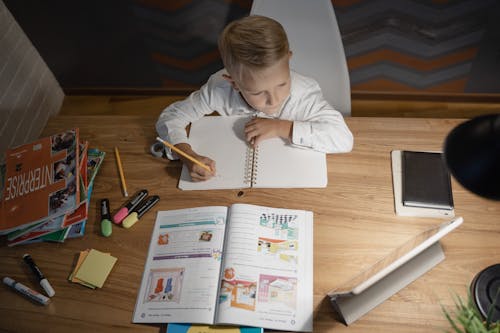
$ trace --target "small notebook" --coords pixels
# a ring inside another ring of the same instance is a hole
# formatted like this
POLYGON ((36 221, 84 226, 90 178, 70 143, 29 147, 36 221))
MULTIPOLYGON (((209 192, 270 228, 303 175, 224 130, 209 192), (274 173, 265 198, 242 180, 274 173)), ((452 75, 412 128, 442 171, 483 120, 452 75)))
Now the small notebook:
POLYGON ((183 166, 178 188, 185 190, 231 189, 256 187, 254 188, 318 188, 327 186, 327 172, 326 155, 323 153, 295 146, 279 138, 265 140, 254 150, 246 141, 244 135, 244 126, 251 118, 244 116, 208 116, 200 119, 192 124, 189 137, 191 146, 197 153, 212 158, 216 163, 217 175, 209 180, 201 182, 192 182, 186 166, 183 166))
POLYGON ((415 207, 403 205, 402 192, 402 150, 393 150, 391 154, 392 178, 393 182, 394 204, 395 211, 398 216, 428 217, 445 218, 450 218, 455 216, 454 209, 444 209, 424 207, 415 207))
POLYGON ((451 210, 453 207, 453 201, 450 175, 447 169, 441 153, 437 152, 407 151, 402 151, 402 195, 403 205, 413 207, 422 207, 451 210))

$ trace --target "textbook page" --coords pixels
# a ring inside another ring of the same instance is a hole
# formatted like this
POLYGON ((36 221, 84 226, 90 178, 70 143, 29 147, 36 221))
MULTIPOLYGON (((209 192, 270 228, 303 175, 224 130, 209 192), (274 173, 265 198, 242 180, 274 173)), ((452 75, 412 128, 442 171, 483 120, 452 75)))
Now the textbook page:
POLYGON ((133 323, 165 323, 172 322, 213 324, 219 280, 222 253, 226 223, 227 207, 200 207, 158 212, 152 235, 151 241, 133 317, 133 323))
POLYGON ((234 204, 230 209, 224 256, 221 286, 216 322, 223 324, 249 325, 279 330, 304 331, 312 331, 313 295, 313 213, 308 211, 283 209, 241 204, 234 204))

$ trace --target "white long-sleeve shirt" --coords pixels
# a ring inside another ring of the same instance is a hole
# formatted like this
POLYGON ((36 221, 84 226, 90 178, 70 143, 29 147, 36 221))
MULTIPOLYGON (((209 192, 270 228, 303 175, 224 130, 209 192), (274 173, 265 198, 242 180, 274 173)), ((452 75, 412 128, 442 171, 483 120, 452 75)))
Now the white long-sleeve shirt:
MULTIPOLYGON (((243 97, 223 78, 222 74, 227 74, 225 70, 221 70, 210 77, 207 83, 184 100, 176 102, 168 106, 161 114, 156 124, 156 129, 160 137, 175 145, 181 143, 189 143, 186 131, 186 126, 207 114, 217 111, 221 116, 242 115, 281 119, 293 121, 292 144, 327 153, 341 153, 351 151, 353 146, 353 136, 346 124, 341 113, 335 110, 323 97, 320 87, 315 80, 291 71, 291 83, 290 94, 274 117, 270 116, 256 110, 247 104, 243 97)), ((169 152, 167 156, 172 159, 176 157, 169 152)))

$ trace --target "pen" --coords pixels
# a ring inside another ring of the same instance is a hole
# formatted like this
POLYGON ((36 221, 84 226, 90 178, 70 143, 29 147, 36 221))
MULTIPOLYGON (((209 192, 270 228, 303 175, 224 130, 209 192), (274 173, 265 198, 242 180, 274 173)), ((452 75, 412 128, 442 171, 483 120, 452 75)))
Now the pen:
POLYGON ((125 197, 128 197, 128 194, 125 181, 122 165, 118 149, 119 148, 115 147, 115 153, 118 169, 121 182, 122 186, 123 194, 125 197))
POLYGON ((212 171, 209 166, 199 161, 193 157, 184 152, 168 142, 164 140, 159 137, 155 138, 162 143, 166 146, 171 149, 178 154, 181 155, 196 164, 202 167, 210 172, 212 172, 212 171))
POLYGON ((28 265, 32 271, 36 276, 40 284, 45 291, 48 296, 51 297, 55 295, 55 291, 54 290, 47 279, 45 277, 32 258, 29 254, 23 254, 23 259, 28 265))
POLYGON ((5 284, 22 294, 31 299, 44 305, 46 305, 50 302, 50 298, 49 298, 26 286, 8 277, 4 277, 3 280, 4 284, 5 284))

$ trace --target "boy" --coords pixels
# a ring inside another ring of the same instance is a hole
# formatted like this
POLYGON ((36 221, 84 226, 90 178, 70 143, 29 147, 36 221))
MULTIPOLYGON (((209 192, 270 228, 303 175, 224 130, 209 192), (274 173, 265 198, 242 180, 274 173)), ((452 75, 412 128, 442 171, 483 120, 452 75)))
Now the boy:
MULTIPOLYGON (((245 136, 250 145, 256 146, 264 140, 274 137, 281 137, 296 145, 328 153, 351 152, 353 144, 353 135, 347 127, 341 114, 326 102, 316 81, 291 71, 289 67, 289 61, 292 55, 284 29, 277 21, 263 16, 248 16, 232 22, 223 31, 219 39, 219 49, 225 68, 211 76, 207 83, 185 100, 174 103, 163 111, 155 125, 159 135, 183 151, 209 166, 212 173, 180 156, 188 168, 193 181, 207 180, 216 173, 215 161, 194 151, 189 144, 185 129, 188 124, 214 111, 223 116, 234 115, 249 115, 254 116, 245 126, 245 136)), ((177 158, 170 150, 166 155, 171 159, 177 158)))

